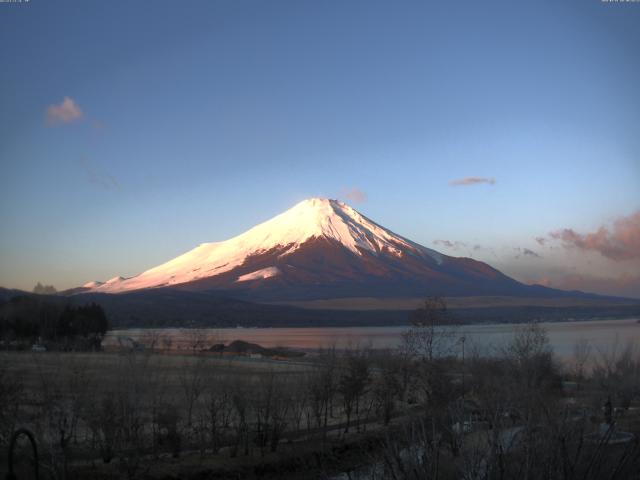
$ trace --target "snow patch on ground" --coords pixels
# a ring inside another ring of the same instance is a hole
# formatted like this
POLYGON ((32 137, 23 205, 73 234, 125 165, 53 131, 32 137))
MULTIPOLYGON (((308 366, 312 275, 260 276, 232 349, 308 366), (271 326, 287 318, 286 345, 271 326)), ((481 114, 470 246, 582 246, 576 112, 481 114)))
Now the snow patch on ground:
POLYGON ((276 267, 269 267, 262 269, 243 275, 239 276, 236 281, 237 282, 249 281, 254 280, 270 278, 278 275, 282 272, 276 267))

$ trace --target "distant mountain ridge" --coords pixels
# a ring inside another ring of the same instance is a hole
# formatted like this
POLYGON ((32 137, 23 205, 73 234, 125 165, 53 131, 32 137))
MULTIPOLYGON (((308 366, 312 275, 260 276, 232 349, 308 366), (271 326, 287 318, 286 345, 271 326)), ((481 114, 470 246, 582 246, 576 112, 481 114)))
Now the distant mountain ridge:
MULTIPOLYGON (((486 264, 472 259, 447 256, 393 233, 341 202, 334 200, 310 199, 230 240, 203 244, 176 258, 131 278, 116 277, 106 282, 94 281, 59 294, 39 297, 50 301, 77 304, 95 302, 102 305, 114 327, 191 327, 280 326, 398 325, 407 324, 409 310, 415 309, 423 298, 432 295, 447 297, 456 319, 465 322, 515 322, 535 319, 558 320, 570 318, 627 317, 640 314, 640 302, 579 292, 570 292, 520 283, 486 264)), ((0 288, 0 320, 4 303, 13 296, 36 294, 0 288)))
POLYGON ((337 200, 313 198, 299 203, 283 213, 227 241, 203 244, 186 253, 131 278, 116 277, 105 282, 94 281, 67 293, 107 293, 112 294, 162 288, 169 288, 195 292, 222 291, 237 298, 263 302, 359 297, 411 297, 432 295, 451 296, 472 296, 493 295, 535 297, 590 296, 581 292, 567 292, 536 285, 525 285, 507 276, 485 263, 469 258, 448 256, 398 235, 367 218, 351 207, 337 200))
MULTIPOLYGON (((335 309, 330 307, 310 309, 287 305, 269 305, 249 302, 231 298, 220 292, 193 292, 168 288, 147 289, 119 294, 85 293, 68 296, 60 295, 40 295, 28 292, 0 288, 0 327, 9 306, 9 299, 16 296, 31 296, 60 305, 83 305, 94 302, 103 307, 113 328, 211 327, 215 328, 244 327, 299 327, 407 325, 410 311, 419 304, 392 305, 385 309, 335 309)), ((614 318, 627 318, 640 315, 640 301, 628 300, 611 302, 604 298, 602 302, 585 303, 568 301, 552 305, 529 303, 510 305, 501 305, 491 300, 494 305, 481 305, 464 302, 460 305, 450 298, 452 319, 465 323, 508 323, 536 320, 553 321, 571 319, 614 318)))

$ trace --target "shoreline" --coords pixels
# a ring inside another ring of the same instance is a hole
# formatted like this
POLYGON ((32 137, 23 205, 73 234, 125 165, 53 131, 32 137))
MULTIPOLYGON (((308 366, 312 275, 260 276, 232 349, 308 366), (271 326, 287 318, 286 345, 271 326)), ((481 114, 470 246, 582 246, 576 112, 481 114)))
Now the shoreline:
MULTIPOLYGON (((408 330, 409 326, 345 327, 310 327, 228 328, 154 328, 118 329, 109 331, 103 341, 103 346, 115 345, 117 337, 129 338, 143 345, 154 341, 162 347, 162 339, 169 338, 172 350, 192 350, 195 341, 205 349, 215 343, 229 343, 235 340, 241 340, 257 344, 266 348, 276 347, 311 353, 324 348, 335 348, 342 351, 351 348, 369 348, 373 350, 387 350, 396 348, 401 344, 402 333, 408 330)), ((567 357, 571 355, 576 340, 582 338, 589 340, 596 349, 607 350, 615 342, 622 345, 626 341, 635 338, 640 345, 640 330, 639 317, 634 316, 620 319, 606 319, 572 320, 539 323, 547 330, 552 345, 560 357, 567 357)), ((494 323, 492 324, 471 324, 456 326, 454 334, 456 338, 464 336, 468 341, 467 345, 468 351, 487 349, 500 344, 512 337, 522 323, 494 323)))

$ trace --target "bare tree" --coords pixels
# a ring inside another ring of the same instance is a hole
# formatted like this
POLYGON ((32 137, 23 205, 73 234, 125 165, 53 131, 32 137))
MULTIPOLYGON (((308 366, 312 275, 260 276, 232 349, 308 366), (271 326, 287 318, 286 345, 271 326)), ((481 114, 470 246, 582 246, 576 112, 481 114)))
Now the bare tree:
POLYGON ((630 405, 632 399, 640 394, 640 360, 636 346, 632 343, 628 343, 624 348, 620 349, 617 339, 608 351, 603 349, 598 351, 599 355, 595 359, 592 374, 593 380, 606 397, 610 397, 613 401, 626 410, 630 405))
POLYGON ((94 392, 92 401, 86 403, 83 412, 83 420, 92 433, 93 439, 93 447, 97 449, 104 463, 109 463, 114 458, 119 440, 120 430, 118 424, 118 408, 111 392, 98 392, 94 392))
POLYGON ((291 401, 287 383, 278 375, 271 371, 258 379, 253 400, 252 409, 254 416, 254 429, 256 442, 260 449, 261 455, 264 455, 265 447, 269 446, 270 452, 275 452, 288 424, 288 417, 291 401))
POLYGON ((116 374, 117 383, 112 386, 111 394, 115 405, 115 423, 117 430, 115 451, 120 471, 129 479, 133 479, 150 466, 142 461, 148 442, 145 432, 152 419, 150 418, 149 397, 157 388, 157 378, 154 370, 149 363, 153 356, 131 352, 126 355, 120 356, 116 374))
POLYGON ((412 480, 447 478, 453 478, 446 474, 447 465, 441 462, 441 451, 442 439, 440 434, 432 428, 431 423, 419 418, 415 418, 405 425, 403 429, 395 435, 386 435, 381 451, 376 457, 375 467, 367 478, 383 479, 412 480))
POLYGON ((252 404, 252 409, 255 415, 254 427, 255 435, 255 443, 259 446, 261 455, 264 455, 264 448, 269 440, 269 426, 275 405, 275 389, 276 389, 274 372, 272 370, 267 373, 265 377, 262 376, 258 378, 257 383, 252 389, 254 393, 252 404))
POLYGON ((169 334, 166 334, 161 336, 160 341, 161 346, 162 344, 163 351, 170 351, 172 347, 173 343, 173 339, 172 338, 169 334))
POLYGON ((573 352, 573 370, 578 390, 581 384, 584 379, 585 369, 591 355, 591 346, 588 340, 584 338, 580 338, 574 345, 573 352))
POLYGON ((194 356, 199 353, 206 347, 207 341, 207 337, 203 330, 199 329, 190 329, 188 334, 186 336, 187 346, 191 351, 194 356))
POLYGON ((245 456, 249 454, 249 415, 250 401, 248 398, 248 391, 238 378, 232 386, 232 394, 231 399, 233 406, 233 415, 231 423, 235 431, 235 440, 231 452, 232 457, 237 456, 239 449, 242 448, 245 456))
POLYGON ((309 381, 306 375, 297 375, 291 378, 289 384, 289 389, 291 401, 291 405, 290 405, 292 421, 295 431, 300 431, 302 422, 305 412, 308 412, 309 403, 308 401, 309 381))
POLYGON ((204 392, 206 384, 206 357, 199 356, 185 358, 179 373, 179 381, 185 401, 186 411, 187 427, 192 428, 193 413, 194 407, 204 392))
POLYGON ((155 353, 160 344, 161 340, 160 333, 156 330, 147 330, 141 338, 141 342, 147 350, 151 353, 155 353))
POLYGON ((374 378, 373 391, 377 414, 382 417, 382 421, 385 426, 389 424, 396 407, 396 400, 402 397, 402 390, 399 372, 398 362, 394 361, 393 355, 388 353, 382 357, 378 370, 379 374, 374 378))
POLYGON ((69 449, 71 440, 74 438, 90 386, 85 363, 74 361, 72 357, 61 355, 47 357, 47 366, 43 363, 41 357, 33 356, 39 375, 39 416, 41 423, 42 433, 41 437, 45 443, 45 452, 48 459, 48 467, 53 477, 64 479, 68 477, 69 449))
POLYGON ((3 359, 0 363, 0 448, 9 444, 10 437, 14 430, 19 417, 20 408, 24 395, 24 385, 20 378, 16 375, 8 370, 7 365, 3 359))
POLYGON ((346 422, 345 433, 348 433, 351 421, 352 414, 355 410, 357 427, 359 430, 359 413, 360 401, 365 392, 368 385, 370 376, 369 367, 369 360, 366 356, 366 353, 356 350, 348 350, 345 355, 344 360, 338 382, 338 391, 342 396, 344 412, 346 416, 346 422))
POLYGON ((319 363, 311 376, 309 384, 309 389, 311 409, 316 420, 316 425, 322 429, 323 433, 323 439, 326 438, 327 429, 332 403, 336 388, 336 353, 334 347, 322 353, 319 363))
POLYGON ((182 441, 179 429, 180 415, 178 407, 171 403, 165 403, 158 409, 154 420, 158 427, 158 442, 162 444, 166 443, 171 451, 173 458, 178 458, 180 454, 182 445, 182 441))
POLYGON ((403 348, 414 357, 427 361, 433 361, 435 358, 451 354, 456 341, 455 324, 448 312, 446 302, 443 297, 430 297, 425 299, 423 305, 412 313, 409 319, 412 326, 403 336, 403 348))
POLYGON ((233 414, 233 394, 230 382, 226 376, 220 376, 211 380, 212 388, 207 391, 205 402, 207 406, 206 412, 207 418, 206 423, 208 426, 210 441, 210 446, 214 454, 218 452, 222 444, 225 434, 231 426, 231 421, 233 414))

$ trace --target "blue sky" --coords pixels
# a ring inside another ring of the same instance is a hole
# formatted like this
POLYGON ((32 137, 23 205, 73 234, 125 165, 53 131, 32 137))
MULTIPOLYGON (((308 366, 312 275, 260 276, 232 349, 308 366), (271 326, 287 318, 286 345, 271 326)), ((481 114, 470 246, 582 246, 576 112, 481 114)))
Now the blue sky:
POLYGON ((311 196, 345 198, 352 189, 365 193, 367 200, 352 204, 366 215, 402 235, 449 254, 471 256, 486 261, 523 281, 640 297, 640 262, 634 216, 640 209, 640 4, 589 1, 483 2, 271 1, 104 2, 31 0, 23 3, 0 3, 0 216, 0 285, 30 289, 38 281, 64 288, 121 274, 131 276, 204 242, 227 239, 311 196), (556 233, 569 228, 584 239, 602 227, 629 251, 616 260, 603 253, 602 244, 583 243, 556 233), (496 180, 492 183, 453 186, 450 182, 472 176, 496 180))

